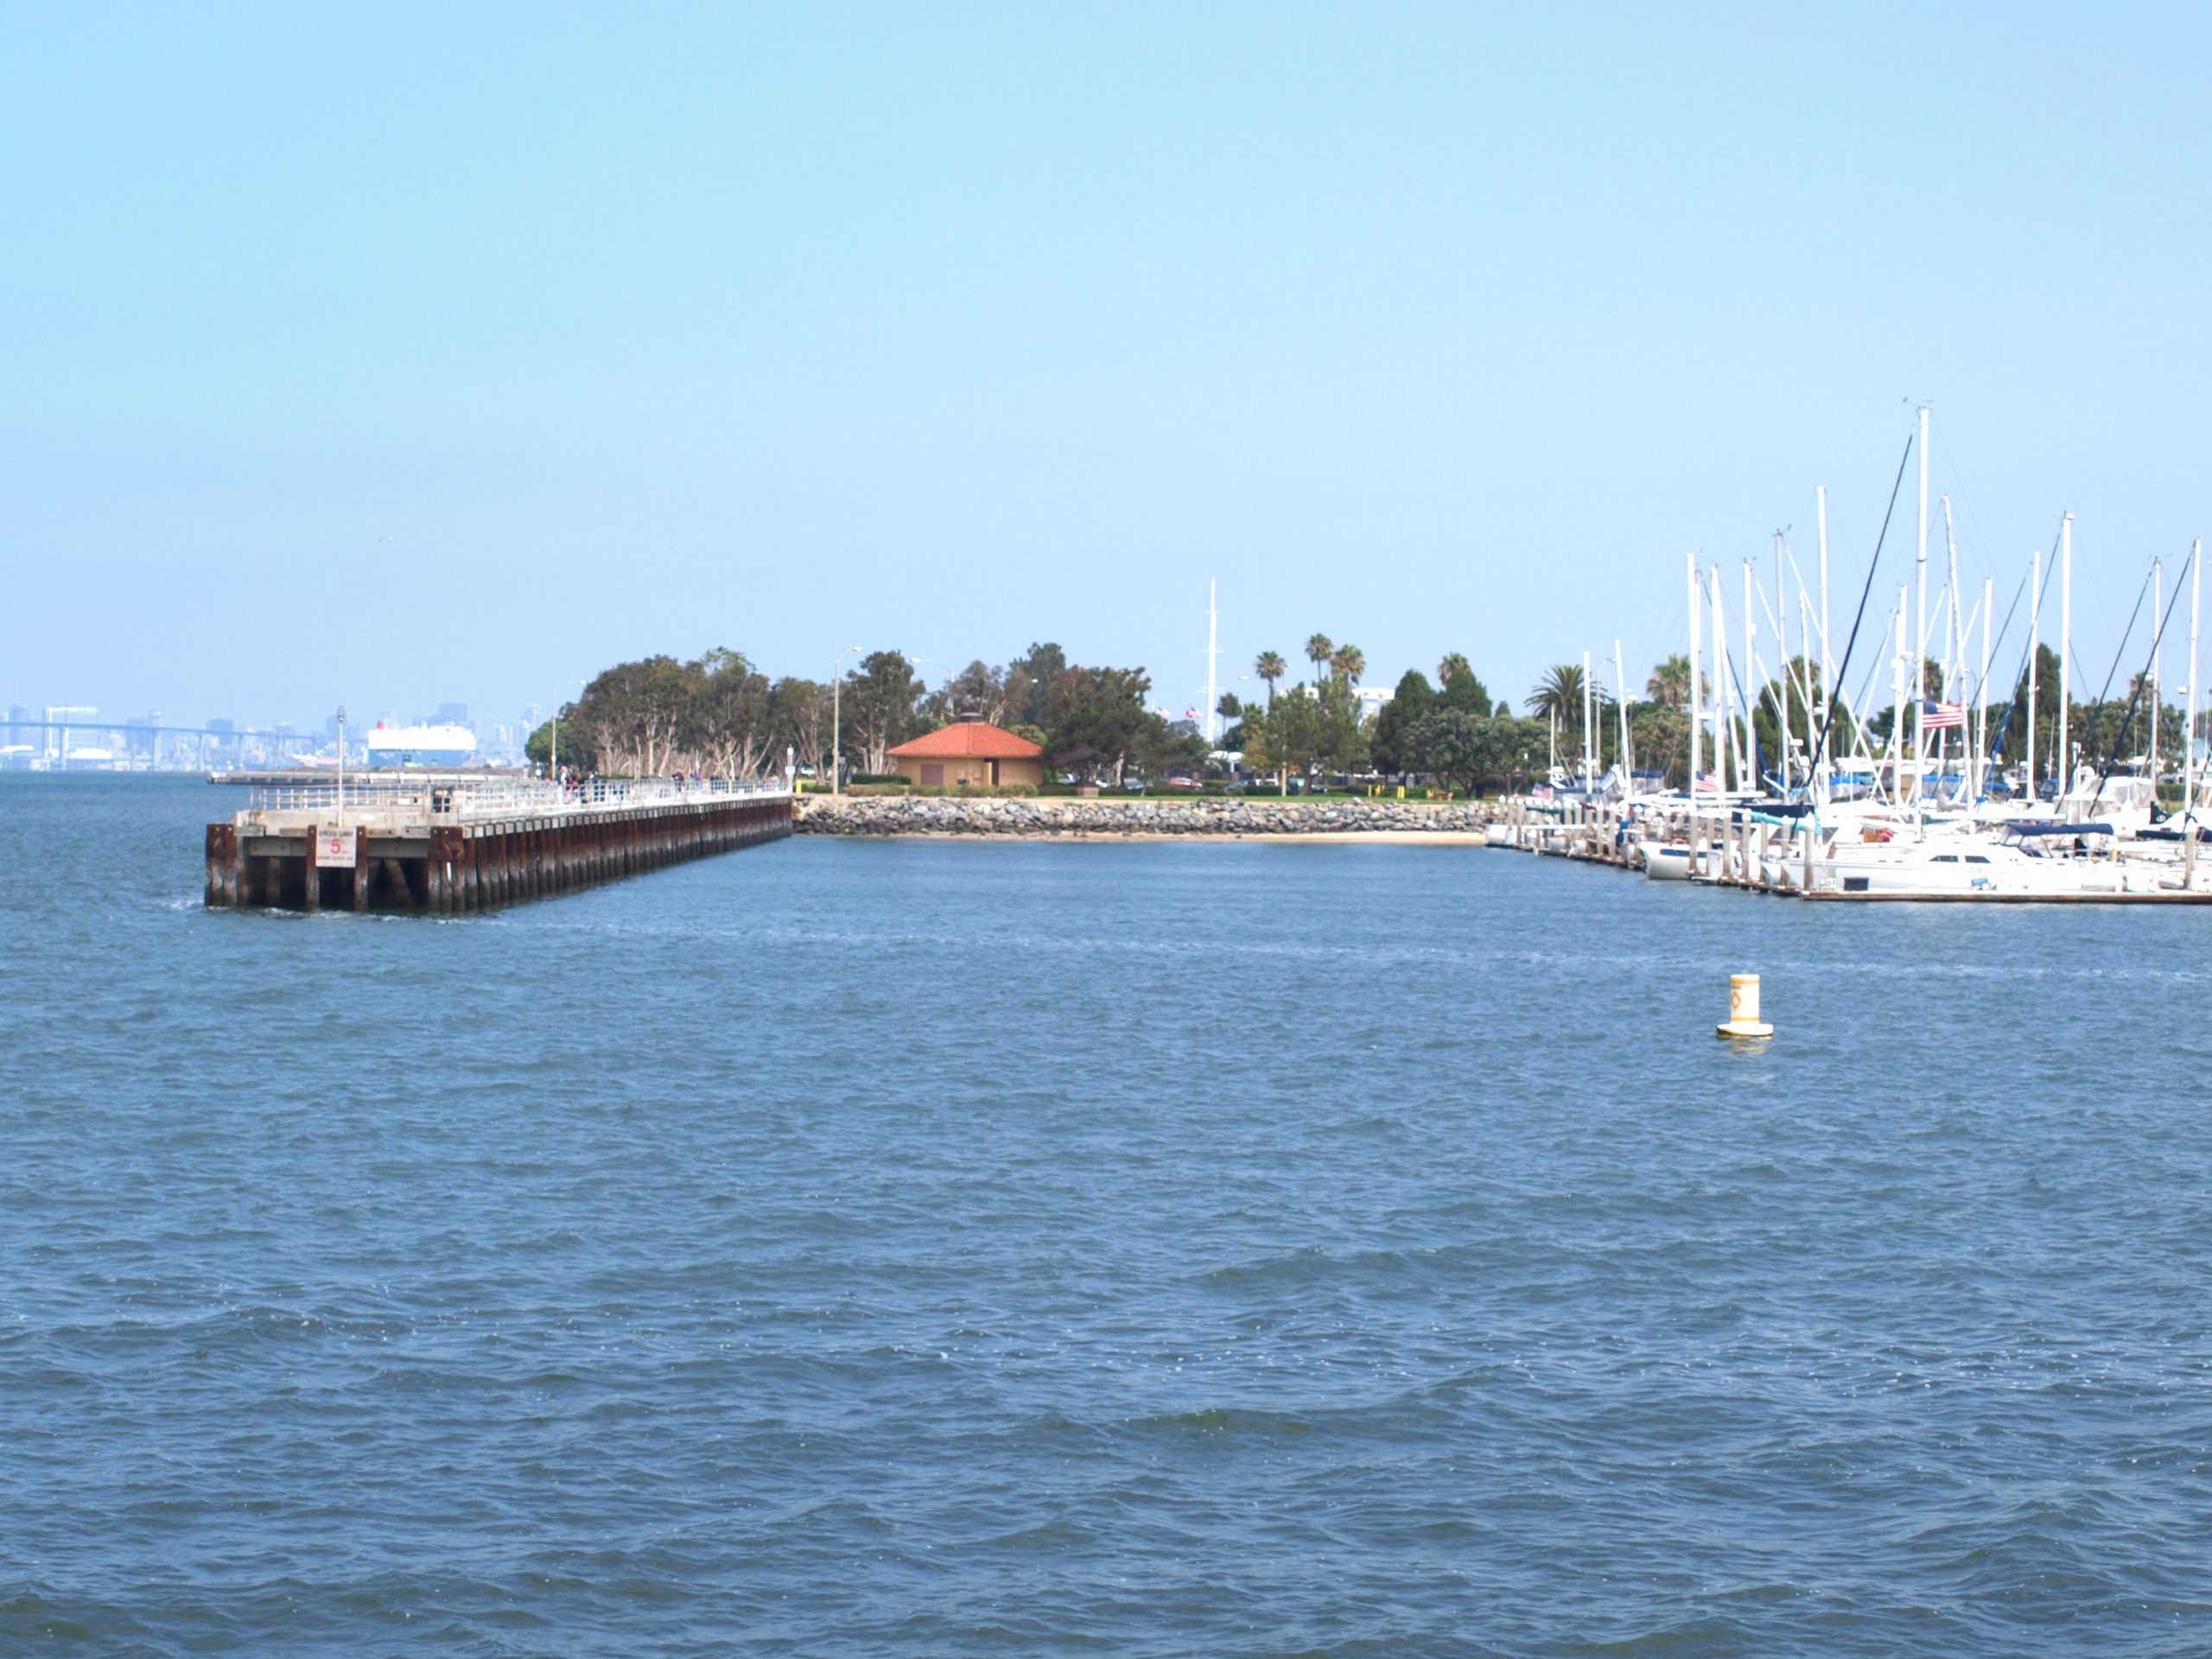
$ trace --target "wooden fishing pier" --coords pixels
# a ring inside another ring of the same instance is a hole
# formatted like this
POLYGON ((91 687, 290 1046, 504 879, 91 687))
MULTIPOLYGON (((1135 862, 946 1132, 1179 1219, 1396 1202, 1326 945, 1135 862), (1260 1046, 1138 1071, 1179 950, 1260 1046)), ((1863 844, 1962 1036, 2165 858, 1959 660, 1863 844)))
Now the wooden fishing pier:
POLYGON ((382 779, 344 788, 327 783, 257 790, 252 804, 227 822, 209 823, 206 836, 206 905, 212 908, 255 907, 463 915, 565 892, 787 836, 791 830, 792 798, 784 785, 658 779, 567 788, 556 784, 504 779, 480 783, 382 779))

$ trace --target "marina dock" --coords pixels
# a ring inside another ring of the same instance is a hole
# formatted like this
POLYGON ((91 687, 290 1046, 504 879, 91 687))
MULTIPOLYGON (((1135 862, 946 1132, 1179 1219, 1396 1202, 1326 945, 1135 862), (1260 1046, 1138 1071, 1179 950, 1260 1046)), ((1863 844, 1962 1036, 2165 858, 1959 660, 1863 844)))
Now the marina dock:
POLYGON ((257 789, 248 809, 206 829, 206 901, 210 908, 270 907, 315 912, 324 908, 449 915, 476 913, 529 899, 563 893, 787 836, 791 830, 792 797, 781 783, 733 785, 717 780, 604 782, 581 787, 509 779, 467 782, 381 779, 342 790, 334 781, 257 789))
POLYGON ((2078 890, 1886 890, 1851 876, 1831 876, 1828 858, 1821 855, 1815 820, 1777 822, 1740 807, 1642 808, 1630 819, 1618 804, 1575 801, 1538 803, 1516 798, 1498 804, 1485 837, 1490 846, 1594 863, 1645 875, 1665 848, 1680 861, 1679 879, 1700 887, 1831 903, 1929 903, 2138 906, 2212 904, 2202 875, 2187 886, 2158 866, 2122 856, 2105 857, 2087 867, 2099 875, 2078 890))

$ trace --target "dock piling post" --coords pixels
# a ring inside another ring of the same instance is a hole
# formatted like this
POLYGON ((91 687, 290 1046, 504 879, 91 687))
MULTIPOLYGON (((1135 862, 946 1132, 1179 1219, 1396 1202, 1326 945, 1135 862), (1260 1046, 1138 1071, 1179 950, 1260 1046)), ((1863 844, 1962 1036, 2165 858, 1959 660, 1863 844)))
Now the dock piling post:
POLYGON ((234 907, 238 902, 238 838, 235 826, 228 823, 210 823, 206 830, 206 883, 205 903, 210 907, 234 907))

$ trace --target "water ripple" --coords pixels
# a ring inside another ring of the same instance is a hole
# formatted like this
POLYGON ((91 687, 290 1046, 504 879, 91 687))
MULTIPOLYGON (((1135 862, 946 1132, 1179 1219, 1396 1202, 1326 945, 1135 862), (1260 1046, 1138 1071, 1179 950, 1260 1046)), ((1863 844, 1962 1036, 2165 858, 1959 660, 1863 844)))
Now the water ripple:
POLYGON ((790 842, 460 924, 206 913, 191 890, 214 791, 168 780, 3 778, 14 880, 1 886, 0 1652, 624 1654, 1635 1655, 2196 1653, 2211 1645, 2212 1134, 2193 1107, 2211 961, 2196 912, 1847 911, 1745 901, 1484 850, 790 842), (1709 1037, 1732 969, 1758 969, 1781 1038, 1742 1055, 1709 1037))

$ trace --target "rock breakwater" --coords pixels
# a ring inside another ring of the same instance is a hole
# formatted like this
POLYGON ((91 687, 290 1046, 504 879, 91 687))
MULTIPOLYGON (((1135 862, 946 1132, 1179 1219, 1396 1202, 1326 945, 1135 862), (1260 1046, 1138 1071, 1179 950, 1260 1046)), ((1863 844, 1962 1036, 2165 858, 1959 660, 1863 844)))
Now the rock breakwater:
POLYGON ((1480 836, 1492 809, 1481 803, 1437 804, 1380 800, 1332 801, 1235 798, 1111 800, 1080 798, 802 796, 796 804, 794 830, 800 834, 1045 837, 1354 836, 1480 836))

